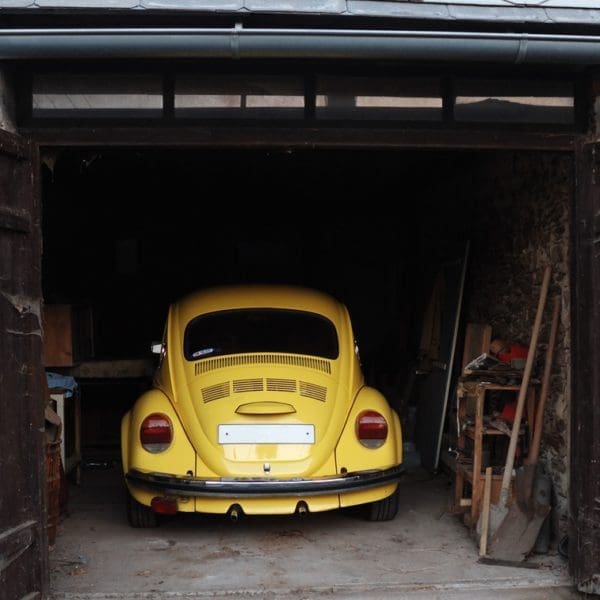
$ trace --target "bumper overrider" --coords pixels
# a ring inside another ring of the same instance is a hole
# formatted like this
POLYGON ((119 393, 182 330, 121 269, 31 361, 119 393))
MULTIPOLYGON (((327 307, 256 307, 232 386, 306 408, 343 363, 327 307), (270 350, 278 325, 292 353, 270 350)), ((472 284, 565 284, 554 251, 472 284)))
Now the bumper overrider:
POLYGON ((144 472, 134 469, 129 470, 125 477, 130 484, 137 487, 173 496, 212 497, 257 497, 310 496, 328 494, 338 494, 373 488, 396 482, 404 472, 403 466, 399 465, 388 469, 361 471, 328 477, 306 479, 302 478, 277 479, 273 478, 201 478, 187 477, 155 472, 144 472))

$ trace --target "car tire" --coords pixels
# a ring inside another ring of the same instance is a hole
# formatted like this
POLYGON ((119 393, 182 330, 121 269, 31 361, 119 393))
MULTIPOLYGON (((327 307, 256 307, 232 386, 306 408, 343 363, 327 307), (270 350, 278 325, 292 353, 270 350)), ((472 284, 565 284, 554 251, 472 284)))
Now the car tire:
POLYGON ((148 507, 138 502, 128 492, 127 497, 127 517, 130 525, 135 528, 152 528, 158 525, 157 515, 148 507))
POLYGON ((369 521, 386 521, 393 520, 397 515, 399 507, 399 485, 394 492, 389 496, 381 500, 373 502, 365 506, 365 518, 369 521))

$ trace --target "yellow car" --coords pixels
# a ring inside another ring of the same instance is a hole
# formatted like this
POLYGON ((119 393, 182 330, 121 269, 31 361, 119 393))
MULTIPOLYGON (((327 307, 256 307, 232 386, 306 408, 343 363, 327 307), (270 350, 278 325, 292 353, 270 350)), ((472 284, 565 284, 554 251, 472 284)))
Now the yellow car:
POLYGON ((365 384, 348 310, 341 302, 323 293, 295 286, 225 286, 196 292, 170 306, 163 341, 153 349, 161 355, 152 388, 137 399, 132 409, 123 416, 121 428, 122 463, 128 491, 128 520, 133 527, 155 527, 158 516, 186 512, 224 514, 235 520, 242 515, 302 514, 358 506, 367 520, 382 521, 393 519, 398 511, 398 481, 402 472, 402 438, 400 420, 381 393, 365 384))

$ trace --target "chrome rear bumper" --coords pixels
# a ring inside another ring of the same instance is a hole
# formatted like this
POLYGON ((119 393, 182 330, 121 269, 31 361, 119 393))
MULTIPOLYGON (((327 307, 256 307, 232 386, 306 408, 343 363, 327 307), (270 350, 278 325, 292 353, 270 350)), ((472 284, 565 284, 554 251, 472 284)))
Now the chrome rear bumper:
POLYGON ((134 486, 168 495, 181 496, 243 497, 304 496, 345 493, 378 487, 396 482, 401 476, 404 470, 401 464, 390 469, 362 471, 329 477, 305 479, 301 478, 280 479, 270 478, 211 478, 205 479, 152 472, 144 472, 132 469, 125 475, 127 482, 134 486))

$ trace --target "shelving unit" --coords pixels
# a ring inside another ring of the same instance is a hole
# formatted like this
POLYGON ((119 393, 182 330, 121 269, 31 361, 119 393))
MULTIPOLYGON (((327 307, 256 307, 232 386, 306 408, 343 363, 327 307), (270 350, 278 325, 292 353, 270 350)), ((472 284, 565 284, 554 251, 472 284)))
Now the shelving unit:
MULTIPOLYGON (((473 528, 478 520, 481 509, 485 477, 485 467, 490 465, 484 463, 484 444, 486 436, 510 436, 510 425, 498 420, 495 427, 485 423, 485 408, 486 394, 491 391, 506 391, 518 394, 521 385, 507 385, 474 379, 464 379, 459 382, 457 389, 457 420, 458 434, 457 441, 458 457, 456 462, 455 483, 454 512, 465 513, 465 523, 473 528), (467 457, 467 439, 472 439, 472 448, 471 461, 467 457), (466 484, 470 485, 470 494, 465 492, 466 484)), ((502 465, 497 465, 492 475, 492 489, 491 498, 493 503, 498 500, 502 477, 502 465)), ((536 398, 536 386, 532 384, 528 390, 526 408, 526 421, 532 422, 536 398)), ((527 428, 521 427, 520 436, 527 435, 527 428)))

